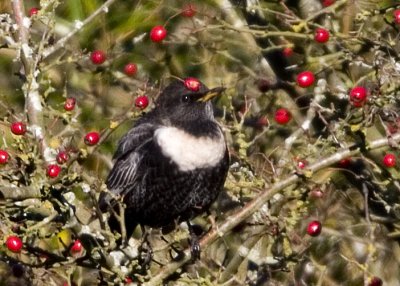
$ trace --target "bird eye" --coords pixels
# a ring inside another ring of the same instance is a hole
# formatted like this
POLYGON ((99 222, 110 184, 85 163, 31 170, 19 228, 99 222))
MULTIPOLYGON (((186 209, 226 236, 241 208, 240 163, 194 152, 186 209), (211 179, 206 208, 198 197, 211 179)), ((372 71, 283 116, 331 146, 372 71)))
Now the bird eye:
POLYGON ((182 96, 182 101, 185 102, 189 102, 191 98, 190 95, 187 94, 182 96))

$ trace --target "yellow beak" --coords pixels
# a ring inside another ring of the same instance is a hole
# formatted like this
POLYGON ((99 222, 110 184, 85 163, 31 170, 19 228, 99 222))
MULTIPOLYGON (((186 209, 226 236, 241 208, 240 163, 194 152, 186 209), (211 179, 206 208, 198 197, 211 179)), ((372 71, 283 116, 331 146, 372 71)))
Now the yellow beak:
POLYGON ((216 87, 218 88, 214 88, 208 91, 202 95, 201 96, 197 101, 204 102, 206 102, 219 95, 226 89, 222 87, 216 87))

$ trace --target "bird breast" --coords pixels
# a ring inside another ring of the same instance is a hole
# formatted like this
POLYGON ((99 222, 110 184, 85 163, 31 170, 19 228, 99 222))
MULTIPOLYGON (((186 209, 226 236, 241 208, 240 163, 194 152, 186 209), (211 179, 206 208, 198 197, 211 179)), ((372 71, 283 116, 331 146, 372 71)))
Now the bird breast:
POLYGON ((211 137, 206 136, 196 137, 176 127, 165 126, 158 128, 155 132, 155 140, 162 150, 162 154, 172 160, 178 167, 180 171, 191 171, 200 168, 209 168, 217 165, 224 156, 226 151, 226 144, 222 133, 219 129, 219 136, 211 137))

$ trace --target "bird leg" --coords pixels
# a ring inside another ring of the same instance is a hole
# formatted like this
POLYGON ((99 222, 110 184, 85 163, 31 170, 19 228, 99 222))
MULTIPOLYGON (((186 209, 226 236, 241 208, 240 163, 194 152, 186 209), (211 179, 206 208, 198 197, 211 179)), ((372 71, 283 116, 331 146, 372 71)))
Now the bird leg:
POLYGON ((120 203, 118 203, 119 211, 119 215, 118 220, 120 224, 121 236, 122 241, 122 245, 126 245, 127 243, 126 225, 125 218, 125 210, 124 206, 120 203))
POLYGON ((153 256, 153 251, 150 243, 148 239, 149 234, 147 230, 144 226, 141 225, 142 234, 142 241, 138 249, 138 261, 140 265, 144 268, 147 268, 152 260, 153 256))
POLYGON ((190 235, 189 243, 190 245, 191 257, 192 261, 194 261, 200 259, 201 250, 199 242, 199 238, 197 234, 195 232, 193 227, 190 223, 189 221, 185 222, 187 223, 190 235))

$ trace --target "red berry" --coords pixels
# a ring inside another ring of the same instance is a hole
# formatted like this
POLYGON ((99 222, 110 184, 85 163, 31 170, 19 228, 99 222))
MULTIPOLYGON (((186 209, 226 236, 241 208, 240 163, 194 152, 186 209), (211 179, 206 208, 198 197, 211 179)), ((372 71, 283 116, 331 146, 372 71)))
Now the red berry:
POLYGON ((186 4, 183 8, 181 14, 185 17, 193 17, 196 13, 196 7, 192 4, 186 4))
POLYGON ((96 50, 92 52, 90 57, 93 64, 99 65, 105 62, 106 58, 106 54, 101 50, 96 50))
POLYGON ((76 100, 74 97, 69 97, 67 98, 66 99, 64 105, 64 109, 67 111, 71 111, 75 108, 76 100))
POLYGON ((400 24, 400 9, 396 9, 396 11, 395 9, 393 13, 394 17, 394 21, 396 24, 400 24))
POLYGON ((308 162, 306 161, 308 160, 300 159, 298 161, 297 159, 297 164, 298 168, 303 169, 307 166, 308 162))
POLYGON ((324 195, 324 194, 321 189, 317 188, 316 188, 310 192, 309 195, 311 197, 315 199, 318 199, 323 197, 324 195))
POLYGON ((297 82, 299 86, 304 88, 307 87, 311 86, 314 82, 315 81, 315 77, 313 73, 309 71, 305 71, 300 73, 297 75, 297 82))
POLYGON ((11 132, 16 135, 24 135, 26 132, 26 125, 22 122, 13 122, 11 126, 11 132))
POLYGON ((84 138, 84 141, 86 145, 92 146, 98 143, 100 139, 100 136, 98 132, 90 132, 86 134, 84 138))
POLYGON ((200 87, 200 81, 198 79, 191 77, 184 79, 184 84, 186 88, 190 90, 195 92, 199 91, 200 87))
POLYGON ((316 42, 321 43, 326 43, 329 39, 330 35, 328 30, 321 28, 317 28, 315 31, 314 38, 316 42))
POLYGON ((126 277, 125 280, 125 284, 129 284, 133 282, 132 278, 128 277, 126 277))
POLYGON ((287 47, 283 49, 282 52, 285 57, 289 57, 293 55, 293 49, 291 47, 287 47))
POLYGON ((162 26, 154 26, 150 32, 150 39, 154 42, 161 42, 167 35, 167 30, 162 26))
POLYGON ((351 162, 351 158, 346 158, 344 159, 343 159, 338 163, 339 167, 344 168, 346 168, 350 166, 351 162))
POLYGON ((9 156, 8 152, 4 150, 1 150, 0 148, 0 164, 6 164, 8 162, 9 156))
POLYGON ((270 81, 266 79, 260 79, 255 83, 257 83, 257 87, 260 92, 264 93, 274 88, 274 84, 270 81))
POLYGON ((36 7, 34 7, 30 9, 29 12, 29 16, 32 17, 34 15, 38 14, 38 13, 40 9, 36 7))
POLYGON ((69 160, 69 154, 67 152, 63 151, 62 151, 58 153, 56 159, 59 164, 63 164, 69 160))
POLYGON ((72 251, 70 252, 77 253, 78 253, 82 251, 83 247, 81 241, 78 239, 74 241, 73 245, 72 245, 70 250, 72 251))
POLYGON ((323 3, 323 6, 327 7, 331 5, 336 1, 334 0, 323 0, 322 5, 323 3))
POLYGON ((124 73, 129 76, 132 76, 136 74, 137 70, 137 65, 134 63, 129 63, 125 65, 124 69, 124 73))
POLYGON ((283 108, 279 108, 275 113, 275 120, 278 124, 282 124, 283 125, 287 123, 291 120, 292 117, 290 112, 287 109, 283 108))
POLYGON ((322 228, 322 224, 318 221, 313 221, 309 223, 307 227, 307 233, 311 236, 318 236, 321 232, 322 228))
POLYGON ((365 102, 367 98, 367 91, 364 87, 360 86, 357 86, 352 89, 351 90, 349 95, 350 97, 350 101, 354 107, 361 107, 365 102))
POLYGON ((47 174, 50 178, 54 178, 58 176, 61 170, 61 167, 55 164, 50 164, 49 166, 48 164, 47 170, 47 174))
POLYGON ((394 154, 389 153, 385 155, 383 159, 383 163, 386 167, 390 168, 395 166, 396 164, 396 158, 394 154))
POLYGON ((387 125, 387 129, 390 134, 394 134, 398 132, 400 126, 399 126, 395 123, 390 123, 390 121, 387 125))
POLYGON ((20 232, 21 228, 20 230, 20 225, 18 224, 14 224, 16 225, 12 225, 11 230, 16 233, 20 232))
POLYGON ((249 110, 247 104, 245 103, 246 104, 242 104, 239 109, 239 111, 238 111, 241 117, 249 110))
POLYGON ((383 285, 383 281, 378 277, 375 276, 371 278, 368 284, 368 286, 381 286, 383 285))
POLYGON ((144 109, 148 106, 149 102, 149 101, 147 96, 138 96, 135 100, 135 106, 140 109, 144 109))
POLYGON ((266 116, 262 116, 258 118, 256 123, 257 127, 261 127, 268 126, 269 122, 268 123, 268 118, 266 116))
POLYGON ((18 253, 18 251, 19 253, 23 246, 22 240, 19 237, 15 236, 9 236, 6 241, 6 246, 10 251, 18 253))
POLYGON ((351 100, 356 101, 363 101, 365 100, 367 96, 367 92, 365 88, 360 86, 357 86, 350 90, 350 96, 351 100))

